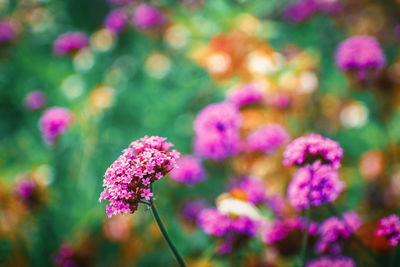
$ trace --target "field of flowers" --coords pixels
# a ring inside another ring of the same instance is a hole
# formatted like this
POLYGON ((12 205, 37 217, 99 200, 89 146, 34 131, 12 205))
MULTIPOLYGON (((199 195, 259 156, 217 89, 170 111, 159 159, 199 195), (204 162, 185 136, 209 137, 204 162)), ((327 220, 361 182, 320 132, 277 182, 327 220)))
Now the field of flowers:
POLYGON ((18 0, 0 0, 0 266, 124 266, 265 267, 304 266, 311 267, 400 266, 400 82, 400 0, 394 0, 18 0))

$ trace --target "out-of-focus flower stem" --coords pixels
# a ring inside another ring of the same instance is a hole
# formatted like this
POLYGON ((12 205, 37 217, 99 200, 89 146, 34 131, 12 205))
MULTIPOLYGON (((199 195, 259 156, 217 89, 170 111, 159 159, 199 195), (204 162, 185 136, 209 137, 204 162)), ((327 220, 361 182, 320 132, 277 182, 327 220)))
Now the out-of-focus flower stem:
POLYGON ((393 250, 390 261, 390 267, 392 267, 396 266, 396 261, 398 253, 399 247, 400 246, 395 246, 397 247, 393 250))
POLYGON ((309 206, 306 210, 306 226, 304 230, 304 234, 301 251, 300 257, 299 266, 303 266, 307 248, 309 232, 310 220, 310 214, 311 206, 309 206))
POLYGON ((331 203, 328 203, 327 206, 330 212, 335 216, 340 219, 342 219, 346 227, 351 233, 351 234, 350 238, 356 242, 359 247, 375 264, 375 266, 380 266, 379 262, 375 255, 368 249, 357 235, 353 230, 348 224, 347 222, 335 208, 331 203))
POLYGON ((153 201, 153 199, 151 199, 150 202, 150 206, 158 226, 170 248, 174 255, 177 261, 181 267, 186 267, 185 263, 183 259, 173 242, 169 236, 156 208, 155 204, 153 201))
POLYGON ((306 226, 304 230, 304 234, 303 241, 301 249, 299 265, 301 267, 304 265, 304 262, 307 248, 309 232, 310 221, 311 209, 311 200, 312 182, 313 170, 311 167, 311 178, 309 186, 308 201, 308 207, 306 210, 306 226))

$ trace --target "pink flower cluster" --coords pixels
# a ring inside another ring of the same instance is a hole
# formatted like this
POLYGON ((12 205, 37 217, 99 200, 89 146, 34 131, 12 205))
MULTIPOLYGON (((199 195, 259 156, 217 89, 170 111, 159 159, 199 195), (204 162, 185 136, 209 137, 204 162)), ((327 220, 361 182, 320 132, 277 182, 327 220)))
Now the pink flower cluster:
POLYGON ((149 200, 153 196, 150 187, 153 182, 161 178, 176 167, 176 161, 179 157, 179 152, 176 150, 168 151, 174 145, 169 142, 165 142, 166 138, 154 136, 150 137, 146 136, 131 143, 118 158, 106 171, 103 182, 104 190, 101 194, 99 200, 105 199, 110 201, 106 209, 107 213, 109 217, 118 213, 131 213, 135 212, 141 199, 149 200))
MULTIPOLYGON (((306 220, 302 218, 290 218, 288 219, 275 221, 273 224, 266 226, 263 233, 263 239, 264 243, 268 244, 272 244, 277 241, 282 240, 287 237, 290 232, 297 229, 301 231, 306 228, 306 220)), ((310 222, 309 229, 308 227, 308 232, 310 235, 314 235, 318 234, 318 224, 314 222, 310 222)))
POLYGON ((54 43, 53 50, 56 55, 62 56, 69 53, 73 53, 80 49, 81 49, 88 46, 89 44, 89 39, 86 34, 85 34, 81 32, 69 32, 63 34, 56 39, 54 43))
POLYGON ((290 183, 288 189, 288 197, 291 203, 296 209, 309 208, 309 205, 318 206, 335 201, 344 188, 345 184, 339 180, 338 171, 330 166, 328 165, 321 165, 317 163, 312 165, 308 165, 298 170, 290 183))
POLYGON ((374 37, 370 36, 357 36, 346 39, 338 46, 336 53, 336 63, 339 68, 344 71, 352 70, 356 72, 360 80, 365 79, 368 70, 379 70, 383 68, 386 63, 385 56, 378 42, 374 37))
POLYGON ((194 129, 196 134, 194 144, 195 151, 199 156, 216 160, 220 160, 237 153, 240 149, 240 144, 239 129, 241 121, 240 113, 236 107, 229 103, 221 102, 223 103, 212 104, 203 109, 198 115, 194 123, 194 129))
POLYGON ((184 183, 188 185, 193 185, 200 182, 204 181, 206 177, 205 171, 203 168, 199 159, 193 156, 188 155, 184 156, 177 160, 177 165, 180 167, 171 171, 170 176, 172 179, 178 182, 184 183))
POLYGON ((230 188, 230 190, 234 190, 238 189, 243 191, 246 195, 248 201, 255 205, 260 203, 266 201, 267 198, 266 191, 265 187, 262 181, 258 179, 249 177, 244 177, 233 182, 230 188))
POLYGON ((339 13, 342 9, 342 5, 339 0, 328 0, 330 1, 322 0, 299 0, 287 6, 285 10, 284 15, 287 19, 296 22, 301 22, 316 14, 317 12, 321 12, 331 14, 339 13))
POLYGON ((350 237, 352 233, 358 230, 362 223, 361 219, 355 211, 349 211, 344 213, 342 219, 336 217, 332 217, 325 220, 321 225, 319 231, 321 237, 316 246, 316 252, 321 253, 328 250, 330 254, 335 255, 339 254, 341 251, 343 242, 350 237))
POLYGON ((239 108, 244 105, 257 102, 261 102, 263 99, 263 93, 257 86, 253 85, 249 85, 245 86, 239 90, 234 91, 228 95, 227 100, 239 108))
POLYGON ((124 10, 122 9, 115 9, 110 12, 107 16, 104 23, 105 27, 111 31, 116 34, 120 33, 123 29, 127 22, 127 16, 124 10))
POLYGON ((389 244, 392 246, 397 246, 400 240, 400 220, 398 216, 394 214, 393 214, 381 219, 380 222, 380 228, 377 229, 376 234, 378 236, 385 236, 388 240, 389 244))
POLYGON ((15 26, 10 21, 6 20, 0 20, 0 44, 13 41, 16 37, 17 35, 15 26))
POLYGON ((318 259, 313 260, 307 263, 306 267, 356 267, 354 260, 348 257, 342 257, 344 256, 336 257, 330 257, 326 256, 318 259))
POLYGON ((225 240, 219 248, 218 251, 219 254, 224 254, 228 253, 232 251, 235 244, 235 240, 244 237, 254 237, 257 233, 261 225, 261 223, 257 220, 252 219, 246 216, 239 216, 236 218, 230 218, 228 215, 220 213, 216 208, 209 208, 201 211, 198 215, 197 219, 198 223, 205 233, 216 236, 223 237, 225 240))
POLYGON ((268 154, 272 154, 278 147, 283 145, 289 142, 290 136, 285 129, 281 126, 277 124, 270 124, 260 128, 251 134, 247 137, 244 143, 244 149, 251 151, 260 151, 268 154))
POLYGON ((55 255, 54 262, 57 266, 67 267, 71 267, 78 266, 77 262, 74 259, 75 253, 76 253, 74 248, 68 243, 63 243, 60 247, 58 253, 57 251, 57 255, 55 255))
POLYGON ((147 4, 141 4, 134 10, 133 19, 133 23, 140 29, 146 29, 163 25, 167 22, 167 18, 154 6, 147 4))
POLYGON ((35 183, 29 180, 23 180, 18 184, 16 188, 16 192, 19 197, 24 200, 26 200, 30 198, 34 192, 36 186, 35 183))
POLYGON ((46 109, 39 122, 39 125, 44 141, 49 144, 54 144, 57 138, 65 132, 71 124, 72 120, 72 114, 68 109, 60 107, 53 107, 53 108, 46 109))
POLYGON ((311 164, 316 161, 320 160, 322 164, 328 164, 337 169, 341 166, 340 161, 343 156, 343 150, 338 143, 328 138, 325 138, 320 135, 316 134, 311 134, 304 137, 300 137, 291 142, 287 147, 284 153, 284 159, 283 164, 287 166, 311 164))

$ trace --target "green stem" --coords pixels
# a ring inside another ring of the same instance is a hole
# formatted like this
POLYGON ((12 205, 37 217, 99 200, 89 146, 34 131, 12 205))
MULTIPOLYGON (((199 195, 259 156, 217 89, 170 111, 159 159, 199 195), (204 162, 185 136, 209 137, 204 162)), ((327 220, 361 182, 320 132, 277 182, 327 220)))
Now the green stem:
POLYGON ((397 265, 395 265, 396 263, 396 259, 398 253, 399 247, 400 246, 397 246, 392 253, 390 261, 390 267, 393 267, 397 265))
POLYGON ((310 217, 310 213, 311 206, 309 206, 306 210, 306 226, 303 238, 302 247, 300 255, 300 260, 299 265, 300 267, 304 265, 304 261, 305 259, 308 242, 309 235, 310 217))
POLYGON ((174 255, 176 259, 181 267, 186 267, 186 266, 182 257, 174 244, 170 238, 162 221, 159 215, 155 205, 152 199, 150 201, 150 206, 153 213, 155 219, 161 232, 162 232, 163 236, 168 244, 174 255))
POLYGON ((351 236, 350 236, 365 253, 378 267, 380 265, 377 259, 373 253, 367 248, 361 240, 356 234, 351 227, 352 226, 349 226, 347 222, 336 210, 331 203, 328 203, 327 206, 331 213, 335 216, 342 220, 344 223, 346 228, 351 232, 351 236))

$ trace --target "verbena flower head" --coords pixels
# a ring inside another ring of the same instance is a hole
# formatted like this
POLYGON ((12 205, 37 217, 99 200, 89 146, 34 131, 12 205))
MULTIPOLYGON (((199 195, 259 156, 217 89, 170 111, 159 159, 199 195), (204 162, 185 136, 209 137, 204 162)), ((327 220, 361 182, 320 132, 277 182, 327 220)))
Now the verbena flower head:
POLYGON ((119 156, 117 160, 106 170, 103 183, 104 189, 100 196, 99 201, 103 199, 109 200, 106 210, 109 217, 119 213, 132 213, 136 211, 140 200, 143 199, 149 200, 153 195, 150 189, 150 185, 164 176, 169 172, 176 167, 176 161, 179 157, 179 152, 176 150, 168 151, 174 144, 165 142, 166 138, 154 136, 150 137, 146 136, 131 143, 129 147, 123 150, 123 154, 119 156))
POLYGON ((121 32, 126 24, 127 22, 127 16, 124 10, 122 9, 114 9, 116 10, 112 10, 107 16, 104 23, 105 27, 113 32, 117 34, 121 32))
POLYGON ((350 211, 343 214, 343 220, 336 217, 332 217, 325 220, 321 225, 319 231, 320 235, 320 239, 316 245, 316 252, 321 253, 328 250, 330 254, 335 255, 339 254, 341 252, 344 241, 350 237, 352 233, 358 230, 362 223, 361 218, 354 211, 350 211))
POLYGON ((39 90, 35 90, 37 91, 33 91, 26 95, 24 102, 26 107, 31 110, 36 110, 40 109, 45 105, 46 101, 46 98, 45 93, 39 90))
POLYGON ((240 216, 233 218, 226 214, 222 213, 217 209, 213 208, 208 208, 200 212, 198 216, 198 223, 205 233, 219 237, 223 237, 224 241, 218 249, 218 254, 225 254, 231 252, 236 246, 240 246, 247 239, 255 236, 257 233, 260 226, 260 221, 250 218, 246 216, 240 216))
POLYGON ((284 12, 284 16, 288 19, 295 22, 301 22, 305 20, 315 14, 318 10, 318 6, 314 0, 300 0, 298 1, 293 3, 286 7, 285 11, 284 12))
POLYGON ((48 144, 53 144, 59 136, 63 134, 68 128, 71 124, 72 120, 72 114, 68 109, 60 107, 53 107, 44 111, 42 117, 40 118, 39 125, 44 141, 48 144))
POLYGON ((29 199, 32 195, 34 191, 36 186, 34 182, 27 180, 23 180, 17 185, 16 192, 19 197, 24 200, 25 200, 29 199))
POLYGON ((344 188, 345 185, 339 178, 337 170, 328 165, 321 165, 317 164, 307 166, 302 168, 297 171, 288 187, 288 197, 292 205, 297 209, 307 208, 311 205, 314 206, 318 206, 335 201, 344 188))
POLYGON ((69 32, 64 34, 63 34, 56 39, 54 43, 53 50, 55 54, 60 56, 65 55, 69 53, 73 53, 89 45, 89 40, 86 34, 85 34, 81 32, 69 32))
POLYGON ((243 197, 248 201, 255 205, 264 201, 267 199, 266 190, 266 188, 262 181, 258 179, 250 177, 245 177, 240 179, 233 182, 230 188, 231 194, 235 194, 239 189, 242 197, 243 197))
POLYGON ((341 1, 342 0, 314 0, 317 5, 319 10, 330 14, 336 14, 343 10, 343 5, 341 1))
POLYGON ((356 267, 354 260, 348 257, 338 256, 340 257, 329 257, 325 256, 318 259, 313 260, 307 263, 306 267, 356 267))
POLYGON ((6 20, 0 20, 0 44, 3 43, 7 43, 13 41, 16 37, 16 29, 14 25, 10 21, 6 20))
POLYGON ((198 223, 205 233, 210 234, 208 235, 222 236, 226 233, 230 225, 230 220, 228 216, 219 212, 216 208, 207 208, 209 209, 205 209, 199 213, 198 218, 198 223))
POLYGON ((376 234, 378 236, 385 236, 391 246, 397 246, 399 241, 400 241, 400 220, 398 216, 394 214, 393 214, 381 219, 380 222, 380 228, 377 229, 376 234))
POLYGON ((284 157, 283 164, 287 166, 297 165, 301 166, 303 165, 312 163, 320 160, 322 164, 328 164, 336 169, 340 167, 340 161, 343 156, 343 150, 338 143, 328 138, 325 138, 320 135, 316 134, 310 134, 310 135, 298 138, 291 142, 286 148, 284 153, 284 157))
POLYGON ((238 152, 240 148, 239 128, 241 121, 240 113, 236 107, 229 103, 223 103, 211 104, 205 108, 198 114, 194 123, 194 129, 196 133, 194 144, 195 152, 200 156, 217 160, 226 158, 238 152))
POLYGON ((386 62, 384 54, 378 42, 374 37, 370 36, 357 36, 346 39, 338 46, 336 53, 336 63, 339 68, 344 71, 352 70, 356 72, 360 80, 361 79, 365 79, 367 70, 380 70, 385 66, 386 62))
POLYGON ((184 156, 177 160, 177 165, 180 167, 171 171, 170 175, 173 180, 190 185, 193 185, 200 182, 204 181, 206 177, 205 171, 204 170, 199 159, 193 156, 188 155, 184 156))
POLYGON ((74 259, 75 255, 75 250, 71 244, 67 243, 63 243, 60 247, 58 252, 57 253, 54 258, 54 262, 57 266, 70 267, 78 266, 74 259))
POLYGON ((234 91, 228 95, 228 101, 235 105, 235 106, 239 108, 240 107, 247 104, 257 102, 261 102, 263 99, 263 92, 255 85, 250 85, 252 84, 245 86, 239 90, 234 91))
POLYGON ((135 10, 133 16, 133 23, 140 29, 148 29, 154 27, 160 26, 166 23, 167 21, 166 17, 154 6, 147 4, 140 4, 135 10))
POLYGON ((250 151, 261 151, 265 153, 270 154, 274 152, 279 146, 286 144, 290 140, 290 136, 285 129, 281 126, 277 124, 272 124, 261 127, 257 130, 251 134, 247 137, 244 145, 244 149, 250 151))
MULTIPOLYGON (((272 244, 287 237, 290 233, 290 232, 295 230, 299 230, 299 232, 303 231, 306 227, 306 220, 303 218, 291 218, 283 220, 278 220, 271 224, 266 226, 264 230, 262 238, 263 238, 264 243, 268 244, 272 244)), ((310 222, 310 225, 308 231, 309 235, 316 235, 318 232, 318 224, 314 222, 310 222)))

